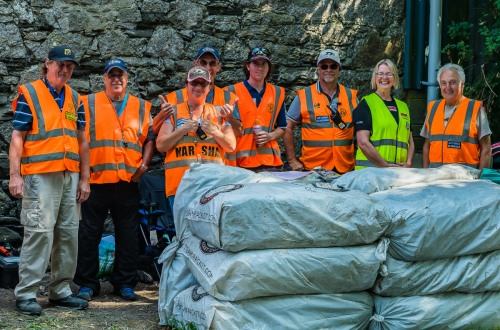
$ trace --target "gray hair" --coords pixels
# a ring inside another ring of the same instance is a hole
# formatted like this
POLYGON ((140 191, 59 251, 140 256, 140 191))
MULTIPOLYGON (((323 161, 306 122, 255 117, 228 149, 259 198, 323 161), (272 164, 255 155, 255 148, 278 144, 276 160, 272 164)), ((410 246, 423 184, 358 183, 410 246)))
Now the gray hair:
POLYGON ((438 84, 440 81, 440 77, 444 71, 452 71, 456 73, 459 78, 460 82, 461 80, 462 85, 465 84, 465 74, 464 70, 460 65, 452 63, 450 63, 443 65, 438 71, 437 76, 437 80, 438 84))

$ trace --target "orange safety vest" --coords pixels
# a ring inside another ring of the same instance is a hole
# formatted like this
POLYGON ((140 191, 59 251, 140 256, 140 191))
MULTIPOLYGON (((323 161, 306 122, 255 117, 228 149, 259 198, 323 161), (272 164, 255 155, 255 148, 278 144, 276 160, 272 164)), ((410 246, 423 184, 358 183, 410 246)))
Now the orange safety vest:
POLYGON ((255 104, 251 96, 243 82, 238 83, 227 87, 228 90, 236 94, 238 98, 238 105, 242 127, 241 135, 237 139, 237 144, 235 152, 225 154, 226 164, 246 168, 254 168, 262 166, 283 166, 279 145, 275 139, 261 146, 256 147, 255 136, 253 130, 254 125, 260 125, 262 129, 268 132, 273 131, 280 110, 284 102, 285 94, 284 88, 267 83, 263 97, 258 108, 255 104))
POLYGON ((481 102, 464 97, 459 104, 449 120, 446 126, 444 126, 445 100, 437 101, 433 101, 428 104, 427 115, 425 123, 427 129, 429 133, 430 146, 429 155, 430 167, 437 167, 444 164, 455 163, 463 164, 478 168, 480 159, 480 150, 477 123, 479 113, 481 106, 481 102))
MULTIPOLYGON (((178 141, 175 147, 166 152, 165 163, 165 191, 167 197, 175 195, 178 187, 185 172, 189 167, 189 165, 196 162, 207 163, 212 163, 223 164, 223 148, 217 144, 216 140, 209 136, 204 140, 200 139, 195 132, 190 132, 178 141)), ((175 130, 178 122, 187 119, 191 118, 187 102, 175 105, 176 110, 170 119, 175 130)), ((217 111, 212 104, 205 103, 201 118, 205 120, 211 117, 214 124, 219 126, 217 111)))
POLYGON ((115 183, 121 181, 130 182, 133 175, 141 164, 142 160, 142 147, 146 140, 150 123, 150 102, 131 95, 128 96, 123 112, 118 116, 112 102, 103 91, 82 97, 88 121, 86 128, 86 133, 90 148, 90 183, 95 184, 115 183))
POLYGON ((354 129, 352 122, 352 112, 357 105, 357 91, 352 89, 347 88, 340 84, 338 86, 338 111, 347 127, 343 130, 337 127, 333 122, 331 118, 331 111, 328 107, 330 103, 327 96, 319 91, 316 83, 308 87, 297 92, 301 106, 302 162, 305 169, 310 170, 319 166, 331 171, 335 168, 338 172, 343 173, 353 170, 355 162, 354 157, 354 145, 353 141, 354 129))
MULTIPOLYGON (((214 85, 214 92, 212 93, 213 99, 206 98, 206 103, 212 104, 216 106, 221 106, 227 104, 235 106, 234 111, 237 111, 237 96, 234 94, 228 91, 214 85)), ((185 102, 187 99, 187 88, 183 88, 170 93, 164 96, 167 102, 173 105, 185 102)), ((153 132, 157 135, 166 117, 165 113, 160 112, 159 114, 154 117, 153 124, 153 132)))
POLYGON ((80 97, 77 92, 65 84, 65 100, 62 110, 59 106, 42 80, 37 80, 18 87, 20 92, 24 95, 33 115, 32 129, 28 131, 24 142, 21 160, 21 175, 39 174, 63 171, 80 172, 79 145, 77 135, 77 110, 80 103, 80 97))

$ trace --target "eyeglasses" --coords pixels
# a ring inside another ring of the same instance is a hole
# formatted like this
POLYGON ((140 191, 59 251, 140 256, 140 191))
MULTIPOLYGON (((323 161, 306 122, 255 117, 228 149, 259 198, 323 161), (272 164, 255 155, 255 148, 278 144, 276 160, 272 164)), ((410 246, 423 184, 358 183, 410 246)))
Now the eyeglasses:
POLYGON ((208 86, 209 84, 209 82, 202 80, 195 80, 188 83, 190 84, 190 85, 194 87, 200 86, 200 87, 204 88, 208 86))
POLYGON ((327 64, 323 64, 319 66, 321 70, 329 70, 327 69, 335 70, 339 68, 339 65, 336 63, 334 63, 329 65, 327 64))
POLYGON ((205 67, 206 66, 214 67, 218 65, 218 62, 214 60, 210 61, 207 61, 203 59, 200 59, 199 62, 200 65, 205 67))
POLYGON ((389 72, 377 72, 376 75, 378 77, 386 77, 390 78, 394 76, 393 73, 389 72))

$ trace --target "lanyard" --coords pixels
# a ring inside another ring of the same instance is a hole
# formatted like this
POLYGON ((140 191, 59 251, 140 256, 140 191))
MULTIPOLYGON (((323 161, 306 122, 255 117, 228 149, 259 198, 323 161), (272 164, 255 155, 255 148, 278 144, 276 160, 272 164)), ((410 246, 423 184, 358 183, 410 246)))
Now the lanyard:
POLYGON ((119 108, 120 109, 115 109, 118 116, 119 117, 120 117, 124 110, 126 106, 126 104, 128 100, 128 96, 129 96, 128 92, 127 92, 119 108))

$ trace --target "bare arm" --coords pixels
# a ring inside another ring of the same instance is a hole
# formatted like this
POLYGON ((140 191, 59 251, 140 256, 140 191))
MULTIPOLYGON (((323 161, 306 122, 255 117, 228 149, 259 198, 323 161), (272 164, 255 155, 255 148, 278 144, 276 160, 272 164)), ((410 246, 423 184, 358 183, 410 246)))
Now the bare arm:
POLYGON ((80 177, 78 185, 77 194, 76 198, 79 203, 83 202, 89 198, 90 192, 89 180, 90 176, 89 159, 89 145, 86 139, 84 130, 79 130, 77 133, 78 142, 79 144, 80 166, 80 177))
POLYGON ((425 139, 423 147, 423 168, 428 168, 430 163, 429 156, 430 145, 430 141, 429 139, 425 139))
POLYGON ((256 133, 256 142, 258 145, 262 145, 270 141, 275 140, 276 140, 281 137, 285 134, 285 130, 282 128, 277 128, 271 132, 267 132, 263 130, 260 131, 256 133))
POLYGON ((385 167, 394 166, 394 164, 390 164, 385 161, 371 143, 369 139, 370 135, 370 131, 366 130, 357 131, 356 135, 358 146, 362 150, 364 154, 371 163, 378 167, 385 167))
POLYGON ((153 140, 148 140, 143 146, 143 150, 142 161, 141 165, 137 168, 136 172, 132 175, 131 181, 135 182, 139 182, 142 176, 148 169, 153 153, 154 148, 154 144, 153 140))
POLYGON ((479 142, 480 146, 480 157, 479 170, 481 170, 484 168, 489 168, 491 165, 491 135, 487 135, 482 138, 481 138, 479 142))
POLYGON ((412 167, 412 164, 414 153, 415 148, 413 139, 411 131, 410 132, 408 143, 408 150, 406 163, 403 165, 406 167, 412 167))
POLYGON ((10 176, 9 185, 9 190, 11 195, 16 198, 23 198, 23 180, 20 174, 20 170, 21 158, 23 150, 24 141, 26 137, 27 133, 26 131, 13 130, 9 150, 9 172, 10 176))
POLYGON ((292 170, 302 170, 304 167, 302 163, 296 158, 295 154, 295 150, 293 138, 293 131, 296 126, 296 123, 288 119, 284 135, 283 136, 283 141, 285 148, 288 162, 292 170))

